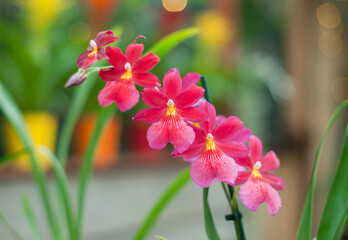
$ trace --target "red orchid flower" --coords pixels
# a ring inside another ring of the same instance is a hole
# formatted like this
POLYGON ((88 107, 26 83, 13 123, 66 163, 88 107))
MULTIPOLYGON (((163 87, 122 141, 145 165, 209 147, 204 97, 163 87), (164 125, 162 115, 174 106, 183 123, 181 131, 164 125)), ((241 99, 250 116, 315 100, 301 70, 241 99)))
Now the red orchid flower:
POLYGON ((163 80, 163 87, 162 91, 155 88, 146 88, 141 92, 143 102, 153 108, 143 109, 135 115, 133 119, 136 121, 144 121, 153 123, 147 133, 147 137, 150 147, 156 149, 162 149, 170 142, 173 144, 177 152, 182 152, 186 150, 194 140, 195 134, 191 127, 183 120, 190 121, 197 121, 201 119, 206 119, 206 115, 202 110, 192 106, 204 95, 204 89, 195 85, 191 84, 183 90, 182 87, 182 81, 178 69, 173 69, 167 72, 163 80))
POLYGON ((230 140, 238 135, 243 126, 243 122, 238 118, 233 116, 226 119, 226 120, 216 127, 216 113, 213 105, 205 101, 201 104, 200 108, 208 114, 208 122, 200 119, 199 124, 200 128, 193 125, 190 125, 194 130, 196 138, 192 145, 185 151, 181 153, 174 151, 172 154, 173 157, 182 157, 189 162, 191 162, 190 174, 193 181, 200 187, 208 187, 215 179, 229 184, 233 184, 238 174, 238 168, 233 158, 237 156, 246 156, 248 153, 248 148, 243 143, 230 140))
POLYGON ((284 182, 282 178, 269 173, 267 172, 277 169, 280 163, 276 155, 273 151, 268 152, 263 158, 262 155, 262 142, 255 136, 251 136, 249 140, 250 153, 247 157, 241 158, 234 158, 238 164, 249 169, 245 171, 240 171, 234 185, 244 184, 240 188, 239 193, 241 201, 246 207, 252 211, 256 211, 262 202, 265 202, 267 206, 269 214, 273 216, 277 214, 281 206, 281 200, 276 190, 284 190, 284 182))
POLYGON ((97 36, 94 40, 90 40, 90 44, 87 49, 87 51, 79 55, 77 62, 78 67, 85 68, 83 69, 87 68, 94 63, 99 60, 106 58, 105 51, 102 47, 110 44, 120 39, 114 35, 112 31, 102 31, 104 32, 99 32, 97 36))
POLYGON ((159 57, 152 53, 149 53, 140 58, 140 57, 144 49, 144 44, 136 44, 136 39, 145 37, 140 36, 135 39, 135 41, 127 47, 125 56, 120 49, 115 47, 106 47, 106 53, 109 63, 114 67, 109 69, 104 69, 99 72, 101 79, 108 82, 98 95, 99 104, 104 107, 108 106, 114 102, 115 102, 121 111, 125 111, 130 109, 139 102, 139 91, 135 88, 134 83, 144 87, 156 87, 160 85, 158 78, 153 74, 147 72, 155 66, 159 61, 159 57))

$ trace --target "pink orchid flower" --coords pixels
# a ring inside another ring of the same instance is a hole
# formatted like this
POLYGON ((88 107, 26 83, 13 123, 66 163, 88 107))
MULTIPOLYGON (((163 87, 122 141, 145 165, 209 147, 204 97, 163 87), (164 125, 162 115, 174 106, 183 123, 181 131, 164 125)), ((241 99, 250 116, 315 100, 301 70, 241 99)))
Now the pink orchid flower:
POLYGON ((190 174, 193 181, 200 187, 209 187, 213 181, 218 180, 229 184, 233 184, 238 174, 238 167, 233 158, 237 156, 242 157, 248 155, 248 148, 243 143, 231 140, 239 133, 243 126, 243 122, 239 118, 232 116, 228 118, 216 127, 216 114, 214 106, 207 102, 201 104, 200 108, 208 114, 208 122, 200 119, 199 124, 200 128, 190 124, 195 133, 195 140, 193 143, 185 152, 179 153, 175 150, 172 154, 173 157, 182 157, 191 163, 190 174))
POLYGON ((160 85, 158 78, 153 74, 147 72, 155 66, 159 61, 159 57, 152 53, 149 53, 140 58, 140 57, 144 49, 144 44, 137 44, 136 41, 139 38, 144 38, 143 36, 139 36, 134 42, 127 47, 125 56, 119 48, 113 47, 106 47, 106 53, 109 63, 114 67, 109 69, 104 69, 99 72, 101 79, 108 82, 98 95, 98 99, 99 103, 103 108, 115 102, 121 111, 125 111, 130 109, 139 102, 139 92, 135 87, 134 83, 144 87, 155 87, 160 85))
POLYGON ((106 58, 105 51, 102 47, 110 44, 120 39, 114 35, 112 31, 102 31, 104 32, 99 32, 97 36, 94 40, 90 40, 90 44, 87 49, 87 51, 79 55, 77 62, 77 65, 82 68, 87 68, 91 65, 99 60, 106 58))
POLYGON ((191 84, 184 89, 182 87, 182 81, 178 69, 173 69, 167 72, 163 80, 163 92, 155 88, 145 88, 141 93, 143 102, 153 108, 143 109, 135 115, 133 119, 136 121, 144 121, 153 123, 147 133, 147 137, 150 147, 156 149, 163 149, 170 141, 174 146, 177 152, 181 152, 185 151, 190 146, 194 140, 195 134, 191 127, 184 121, 196 121, 206 118, 206 114, 201 110, 196 107, 191 107, 204 95, 204 89, 193 84, 191 84))
POLYGON ((256 211, 261 203, 265 202, 267 206, 269 214, 273 216, 277 214, 281 206, 281 200, 276 190, 284 190, 284 183, 283 179, 267 172, 277 169, 280 163, 276 155, 273 151, 268 152, 263 158, 262 155, 262 142, 257 137, 252 135, 249 140, 249 144, 250 152, 248 156, 244 158, 235 158, 236 162, 240 165, 249 169, 249 170, 239 172, 238 177, 233 185, 238 185, 243 184, 239 191, 240 199, 245 206, 252 211, 256 211))
MULTIPOLYGON (((252 133, 253 132, 249 129, 245 127, 243 127, 239 132, 237 135, 233 136, 233 138, 231 140, 243 143, 247 142, 252 133)), ((222 115, 220 115, 216 117, 217 126, 218 126, 224 122, 225 120, 226 122, 226 117, 222 115)))

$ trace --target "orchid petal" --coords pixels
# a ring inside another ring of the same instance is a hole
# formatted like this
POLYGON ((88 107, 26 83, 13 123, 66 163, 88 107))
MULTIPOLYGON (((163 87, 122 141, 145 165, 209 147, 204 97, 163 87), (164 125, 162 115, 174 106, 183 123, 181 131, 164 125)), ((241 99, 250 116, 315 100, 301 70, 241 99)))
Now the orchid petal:
POLYGON ((132 71, 135 73, 141 73, 146 72, 153 68, 160 60, 158 56, 152 53, 148 53, 137 61, 136 61, 132 67, 132 71))
POLYGON ((87 51, 80 54, 77 60, 77 66, 84 69, 88 68, 91 65, 97 61, 96 53, 89 56, 90 52, 87 51))
POLYGON ((191 163, 190 172, 191 179, 192 179, 194 183, 203 188, 209 187, 212 182, 215 178, 214 170, 210 163, 210 162, 207 161, 203 159, 198 160, 191 163))
POLYGON ((243 184, 247 181, 248 181, 249 178, 251 174, 251 171, 239 171, 238 174, 237 178, 234 183, 233 186, 235 186, 243 184))
POLYGON ((176 110, 180 116, 181 117, 186 120, 188 121, 195 122, 202 120, 200 119, 205 119, 207 118, 207 114, 201 110, 195 107, 188 107, 184 108, 180 108, 176 109, 176 110))
POLYGON ((142 44, 133 43, 128 46, 126 50, 126 58, 128 62, 132 65, 139 59, 144 49, 144 45, 142 44))
POLYGON ((147 139, 149 143, 149 146, 154 149, 162 149, 168 144, 169 140, 169 136, 167 127, 165 127, 161 121, 153 124, 152 124, 148 130, 147 135, 147 139))
POLYGON ((165 114, 166 113, 166 109, 162 108, 145 108, 147 109, 143 109, 137 113, 135 115, 133 118, 134 121, 145 121, 151 123, 155 123, 159 121, 165 114))
POLYGON ((202 99, 205 90, 203 88, 193 85, 191 86, 190 86, 177 95, 175 99, 175 103, 177 107, 184 107, 191 106, 197 102, 201 97, 202 99))
POLYGON ((159 81, 156 75, 150 73, 144 72, 146 73, 134 73, 133 76, 133 81, 138 85, 144 87, 156 87, 160 85, 159 81))
POLYGON ((211 161, 212 165, 215 170, 215 172, 217 179, 228 184, 232 185, 235 181, 238 175, 237 165, 236 165, 234 160, 226 155, 221 155, 223 156, 217 160, 219 161, 211 161))
POLYGON ((182 88, 180 89, 184 90, 188 87, 192 85, 196 85, 196 84, 200 79, 201 75, 197 73, 188 73, 183 77, 182 82, 182 88))
POLYGON ((239 194, 240 198, 242 202, 248 209, 252 211, 256 211, 261 203, 265 201, 265 196, 267 193, 267 183, 257 178, 250 177, 248 181, 247 181, 240 187, 239 194))
POLYGON ((255 137, 257 136, 252 135, 251 137, 250 135, 249 142, 250 154, 251 162, 254 164, 261 159, 262 153, 262 143, 259 138, 255 137))
POLYGON ((261 174, 263 177, 274 189, 279 190, 283 190, 285 186, 284 180, 280 177, 269 173, 266 173, 262 172, 261 174))
POLYGON ((261 169, 264 173, 265 172, 273 171, 278 168, 280 164, 279 160, 276 155, 273 151, 269 151, 264 157, 262 157, 260 161, 262 165, 260 171, 261 169))
POLYGON ((237 157, 243 157, 247 156, 249 151, 247 146, 244 144, 237 142, 233 141, 227 142, 219 142, 217 139, 216 141, 216 145, 228 156, 232 158, 237 157))
POLYGON ((224 122, 217 126, 215 130, 213 131, 213 135, 216 140, 228 140, 232 138, 238 134, 240 130, 243 126, 243 122, 237 117, 233 116, 229 117, 224 121, 224 122))
POLYGON ((142 99, 146 105, 157 108, 166 108, 168 99, 167 98, 165 95, 154 88, 145 88, 141 93, 142 99))
POLYGON ((125 65, 127 61, 120 48, 107 46, 109 47, 106 48, 106 54, 108 58, 109 63, 113 66, 116 70, 121 71, 125 70, 125 65))
POLYGON ((104 32, 99 32, 95 40, 96 43, 98 47, 102 47, 110 44, 120 39, 118 37, 114 35, 112 31, 102 31, 104 32))
POLYGON ((207 133, 212 133, 213 129, 214 131, 216 120, 216 114, 215 107, 211 104, 206 101, 202 103, 199 108, 205 112, 207 113, 208 119, 208 120, 203 121, 199 121, 199 124, 202 129, 207 133))
POLYGON ((109 68, 111 69, 101 69, 99 72, 99 76, 100 76, 102 80, 107 81, 115 81, 121 79, 121 76, 126 72, 124 71, 119 71, 113 68, 109 68))
POLYGON ((278 214, 279 210, 281 207, 281 200, 277 191, 270 186, 268 184, 267 189, 267 194, 265 200, 265 202, 267 206, 268 211, 271 216, 274 216, 278 214))
POLYGON ((169 99, 175 99, 175 97, 179 94, 181 87, 181 85, 182 81, 179 73, 177 69, 171 69, 171 70, 167 72, 163 80, 163 88, 165 93, 169 99))

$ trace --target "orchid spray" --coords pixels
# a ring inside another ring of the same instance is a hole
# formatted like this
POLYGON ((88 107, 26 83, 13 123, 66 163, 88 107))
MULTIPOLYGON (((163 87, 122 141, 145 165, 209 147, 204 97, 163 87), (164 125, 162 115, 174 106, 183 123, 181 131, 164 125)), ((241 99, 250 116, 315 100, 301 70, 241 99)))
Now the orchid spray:
MULTIPOLYGON (((232 211, 225 219, 235 221, 236 234, 238 239, 246 239, 241 220, 242 216, 238 209, 236 196, 238 192, 243 204, 252 211, 256 211, 260 204, 266 202, 270 215, 275 216, 281 207, 281 201, 277 191, 284 189, 284 183, 281 178, 269 173, 279 167, 279 161, 274 152, 270 152, 262 158, 262 142, 255 136, 251 135, 252 131, 246 128, 241 120, 235 116, 225 117, 216 115, 215 107, 211 102, 206 78, 197 73, 189 73, 182 79, 177 68, 169 70, 165 75, 161 84, 155 75, 147 72, 157 64, 160 58, 151 52, 141 57, 144 48, 143 44, 136 43, 137 39, 146 37, 140 36, 128 46, 125 56, 119 48, 108 46, 105 51, 96 46, 80 56, 77 64, 85 70, 79 70, 72 78, 81 71, 96 71, 95 67, 90 69, 85 67, 98 60, 98 54, 106 58, 111 65, 97 69, 102 80, 107 82, 98 97, 99 104, 104 108, 115 102, 120 111, 126 111, 135 106, 139 100, 139 94, 134 85, 135 83, 145 88, 141 91, 141 100, 150 107, 140 111, 133 116, 133 121, 145 121, 152 124, 147 133, 147 139, 150 147, 156 149, 163 149, 169 142, 175 147, 171 157, 181 157, 190 164, 189 174, 195 184, 204 189, 206 224, 208 238, 215 239, 218 235, 213 222, 207 200, 209 186, 215 181, 220 181, 232 211), (196 85, 200 78, 203 88, 196 85), (81 64, 82 55, 87 63, 81 64), (93 55, 93 60, 88 59, 93 55)), ((82 83, 81 79, 75 81, 68 86, 74 86, 82 83)), ((115 41, 119 38, 107 36, 115 41)), ((141 239, 139 233, 134 239, 141 239)), ((113 34, 108 31, 102 33, 113 34)))

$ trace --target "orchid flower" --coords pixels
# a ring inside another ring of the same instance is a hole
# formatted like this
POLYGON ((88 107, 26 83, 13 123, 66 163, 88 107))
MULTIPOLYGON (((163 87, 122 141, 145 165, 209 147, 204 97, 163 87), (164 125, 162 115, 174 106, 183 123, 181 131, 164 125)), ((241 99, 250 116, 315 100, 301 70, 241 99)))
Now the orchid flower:
POLYGON ((262 202, 265 202, 267 206, 269 214, 273 216, 277 214, 281 206, 281 200, 276 190, 284 190, 284 183, 283 179, 267 172, 277 169, 279 166, 279 161, 276 155, 273 151, 268 152, 263 158, 262 155, 262 142, 257 137, 252 135, 249 140, 249 144, 250 152, 248 156, 243 158, 234 158, 238 164, 249 169, 248 170, 239 172, 236 182, 232 185, 238 185, 243 184, 240 188, 239 193, 241 201, 246 207, 252 211, 256 211, 262 202))
POLYGON ((208 122, 201 119, 198 121, 200 128, 190 124, 195 133, 195 140, 191 146, 184 152, 180 153, 175 150, 172 154, 173 157, 183 157, 186 161, 191 162, 190 174, 193 181, 199 186, 204 188, 209 186, 215 179, 229 184, 233 184, 238 174, 238 167, 233 158, 246 156, 248 153, 248 148, 243 143, 231 140, 238 135, 243 126, 243 122, 238 118, 233 116, 228 118, 216 127, 216 115, 215 108, 211 103, 205 102, 201 104, 200 108, 208 114, 208 122))
POLYGON ((147 133, 147 137, 150 147, 156 149, 162 149, 170 142, 173 144, 177 152, 183 152, 191 145, 195 138, 195 134, 191 127, 184 121, 197 121, 201 119, 206 119, 206 115, 204 111, 192 106, 204 95, 204 89, 193 84, 189 84, 183 89, 182 81, 178 69, 173 69, 167 72, 163 80, 163 87, 161 91, 155 88, 146 88, 141 92, 143 102, 151 107, 140 111, 132 118, 136 121, 144 121, 153 123, 147 133))
POLYGON ((158 78, 153 74, 147 72, 155 66, 159 61, 159 57, 152 53, 149 53, 140 58, 140 57, 144 49, 144 44, 136 44, 136 39, 145 37, 140 36, 135 39, 135 41, 127 47, 125 56, 122 52, 120 48, 112 47, 106 47, 106 53, 109 63, 114 67, 109 69, 103 69, 98 73, 102 80, 107 81, 105 86, 98 95, 99 104, 104 107, 108 106, 114 102, 115 102, 121 111, 125 111, 130 109, 139 102, 139 93, 133 84, 135 83, 140 86, 147 87, 156 87, 160 85, 158 78))
POLYGON ((112 43, 120 39, 114 35, 112 31, 102 31, 104 32, 99 32, 97 36, 94 40, 90 40, 90 43, 87 49, 87 51, 79 55, 77 62, 78 66, 84 69, 88 68, 88 67, 99 60, 106 58, 105 51, 102 47, 103 47, 112 43))

